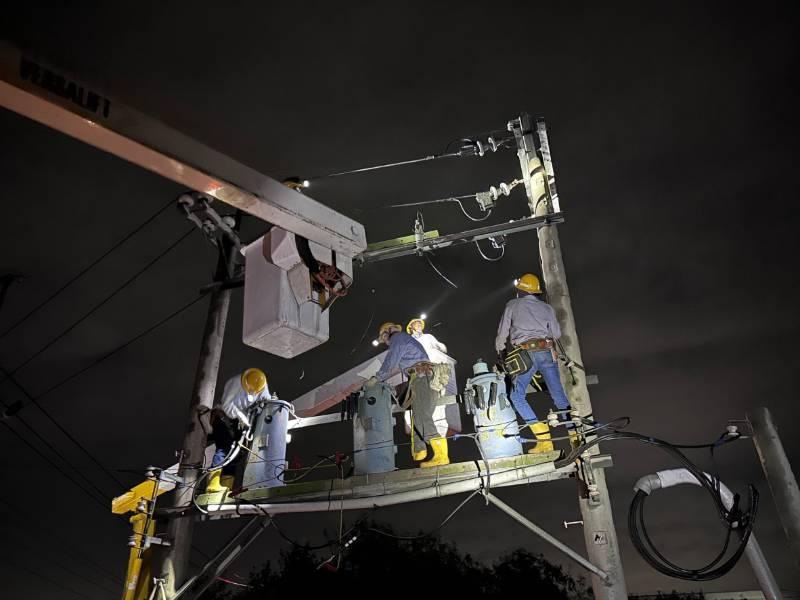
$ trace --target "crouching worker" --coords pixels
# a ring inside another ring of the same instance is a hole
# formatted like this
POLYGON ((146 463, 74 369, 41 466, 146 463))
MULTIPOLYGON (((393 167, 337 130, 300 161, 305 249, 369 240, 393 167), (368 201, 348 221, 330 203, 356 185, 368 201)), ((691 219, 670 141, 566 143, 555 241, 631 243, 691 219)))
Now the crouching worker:
POLYGON ((388 321, 379 328, 379 341, 388 346, 389 350, 377 374, 372 378, 371 383, 386 382, 397 370, 408 376, 408 386, 400 407, 411 410, 411 445, 413 460, 422 462, 428 455, 427 443, 433 448, 433 459, 421 463, 420 467, 432 467, 449 464, 447 444, 447 439, 437 431, 433 416, 436 399, 431 384, 434 374, 434 367, 422 345, 410 335, 402 331, 402 326, 388 321))
POLYGON ((216 448, 209 471, 206 492, 211 493, 229 491, 233 484, 235 469, 234 463, 224 464, 243 432, 250 428, 251 424, 248 415, 249 409, 260 400, 271 398, 265 373, 258 368, 251 368, 227 380, 220 399, 213 408, 211 418, 211 432, 208 440, 214 443, 216 448))

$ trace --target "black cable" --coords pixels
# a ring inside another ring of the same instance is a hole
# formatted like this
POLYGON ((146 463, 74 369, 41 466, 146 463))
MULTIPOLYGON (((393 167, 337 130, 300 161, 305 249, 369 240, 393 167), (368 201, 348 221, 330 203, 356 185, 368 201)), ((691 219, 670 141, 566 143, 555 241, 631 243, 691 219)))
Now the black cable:
POLYGON ((153 331, 191 307, 203 299, 205 295, 201 295, 186 303, 168 315, 130 339, 114 348, 91 363, 52 385, 36 396, 35 399, 38 400, 54 391, 65 384, 101 363, 153 331))
MULTIPOLYGON (((738 506, 737 496, 730 509, 726 508, 721 496, 720 489, 721 484, 718 477, 708 475, 687 458, 676 446, 665 441, 635 433, 616 431, 596 438, 572 450, 568 456, 559 461, 554 462, 557 469, 570 464, 585 451, 601 442, 618 439, 632 439, 658 447, 675 457, 710 495, 720 517, 728 529, 722 551, 711 561, 698 569, 689 569, 681 567, 670 561, 655 547, 647 531, 644 519, 644 504, 648 494, 642 490, 638 490, 631 503, 628 516, 628 522, 631 539, 640 555, 655 569, 664 574, 672 577, 694 581, 707 581, 721 577, 732 569, 743 554, 756 519, 759 498, 757 490, 752 485, 748 485, 749 497, 749 506, 747 511, 742 511, 738 506), (739 544, 734 552, 724 563, 720 564, 728 550, 734 528, 739 538, 739 544)), ((740 438, 738 436, 731 438, 724 434, 710 447, 716 447, 740 438)))
MULTIPOLYGON (((0 372, 15 385, 20 392, 27 398, 29 403, 33 403, 58 430, 64 435, 107 475, 119 485, 124 491, 128 487, 124 484, 107 468, 56 419, 42 406, 37 401, 19 381, 12 374, 7 372, 0 366, 0 372)), ((58 456, 65 462, 67 462, 65 458, 47 441, 34 430, 20 415, 16 414, 24 405, 15 407, 14 412, 16 417, 33 433, 58 456)), ((85 479, 85 477, 75 466, 71 467, 85 479)), ((3 419, 9 413, 6 410, 3 419)), ((91 486, 99 490, 92 482, 91 486)), ((101 492, 101 495, 106 495, 101 492)))
MULTIPOLYGON (((134 281, 157 262, 166 255, 191 234, 196 229, 192 227, 145 265, 82 316, 21 363, 14 368, 9 374, 13 375, 26 366, 83 322, 112 299, 120 292, 134 281)), ((6 376, 0 382, 4 381, 6 376)))
POLYGON ((456 289, 459 287, 449 279, 437 268, 428 254, 427 253, 424 255, 432 269, 446 282, 451 286, 456 289))
POLYGON ((108 503, 100 500, 68 474, 37 447, 15 430, 5 421, 0 421, 10 432, 37 454, 42 458, 71 483, 78 488, 91 499, 102 507, 104 511, 108 511, 109 507, 108 503))
POLYGON ((11 332, 46 305, 60 295, 64 290, 98 264, 135 235, 167 209, 174 204, 173 199, 149 217, 97 258, 71 278, 43 301, 37 305, 0 334, 0 341, 4 338, 11 332))

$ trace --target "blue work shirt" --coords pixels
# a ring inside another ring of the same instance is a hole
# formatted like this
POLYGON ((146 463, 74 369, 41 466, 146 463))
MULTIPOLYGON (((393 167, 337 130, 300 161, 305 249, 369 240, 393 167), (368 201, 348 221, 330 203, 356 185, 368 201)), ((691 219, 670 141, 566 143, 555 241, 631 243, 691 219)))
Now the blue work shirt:
POLYGON ((387 344, 389 349, 381 367, 377 373, 376 378, 381 381, 386 381, 397 369, 403 372, 410 367, 422 361, 429 361, 429 358, 423 346, 409 334, 402 332, 396 332, 390 336, 387 344))
POLYGON ((495 347, 498 352, 503 350, 507 339, 510 338, 511 344, 516 345, 529 339, 560 338, 561 332, 554 310, 550 305, 540 300, 534 295, 527 294, 511 300, 507 304, 498 328, 495 347))

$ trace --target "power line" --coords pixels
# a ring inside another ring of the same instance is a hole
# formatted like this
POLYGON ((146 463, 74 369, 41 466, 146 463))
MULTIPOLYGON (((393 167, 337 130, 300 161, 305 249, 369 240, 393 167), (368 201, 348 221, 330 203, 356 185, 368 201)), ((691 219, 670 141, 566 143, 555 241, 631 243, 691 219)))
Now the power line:
POLYGON ((194 227, 186 232, 145 265, 87 312, 28 358, 12 370, 10 374, 13 375, 26 366, 87 319, 146 271, 178 245, 192 233, 194 232, 194 227))
MULTIPOLYGON (((13 375, 13 373, 9 373, 0 367, 0 371, 8 378, 27 399, 37 407, 54 426, 58 429, 94 463, 124 490, 128 487, 124 484, 107 468, 60 423, 43 407, 38 402, 18 380, 13 375)), ((29 429, 50 448, 56 455, 60 454, 45 440, 29 425, 23 420, 21 416, 18 416, 21 422, 29 429)), ((92 486, 105 496, 92 482, 92 486)), ((66 462, 64 456, 60 457, 66 462)), ((73 467, 76 471, 80 472, 73 467)))
POLYGON ((108 511, 108 504, 100 500, 87 489, 68 474, 37 447, 15 430, 5 421, 0 421, 9 431, 32 450, 45 460, 49 464, 69 481, 83 492, 96 503, 103 507, 104 511, 108 511))
POLYGON ((150 333, 203 299, 205 295, 202 295, 186 303, 153 325, 108 352, 89 364, 52 385, 36 396, 34 402, 42 398, 106 360, 150 333))
POLYGON ((170 202, 163 206, 97 258, 71 278, 43 301, 37 305, 0 334, 0 341, 4 338, 12 331, 27 320, 38 311, 57 297, 73 283, 84 275, 144 228, 168 208, 175 203, 171 199, 170 202))

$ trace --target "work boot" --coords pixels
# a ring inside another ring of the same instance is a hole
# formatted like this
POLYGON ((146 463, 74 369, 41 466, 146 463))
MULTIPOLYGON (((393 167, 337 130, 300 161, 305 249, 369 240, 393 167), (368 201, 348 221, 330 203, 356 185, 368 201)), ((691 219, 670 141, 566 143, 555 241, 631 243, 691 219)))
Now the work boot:
MULTIPOLYGON (((222 475, 222 469, 216 469, 208 473, 208 481, 205 492, 209 494, 227 491, 230 489, 221 483, 222 475)), ((225 479, 229 479, 227 475, 225 479)))
POLYGON ((434 451, 434 455, 432 459, 428 461, 420 463, 420 467, 424 468, 431 467, 441 466, 449 464, 447 438, 443 437, 430 439, 430 443, 434 451))
POLYGON ((413 460, 417 462, 422 461, 426 458, 428 453, 427 447, 426 445, 423 449, 417 452, 412 451, 412 454, 413 460))
POLYGON ((534 435, 537 441, 536 445, 531 449, 526 452, 529 454, 547 453, 555 451, 551 438, 550 430, 548 424, 544 422, 537 422, 530 425, 530 428, 534 435))
POLYGON ((235 481, 235 477, 232 475, 223 475, 221 478, 221 483, 222 487, 226 488, 229 492, 233 489, 235 481))

